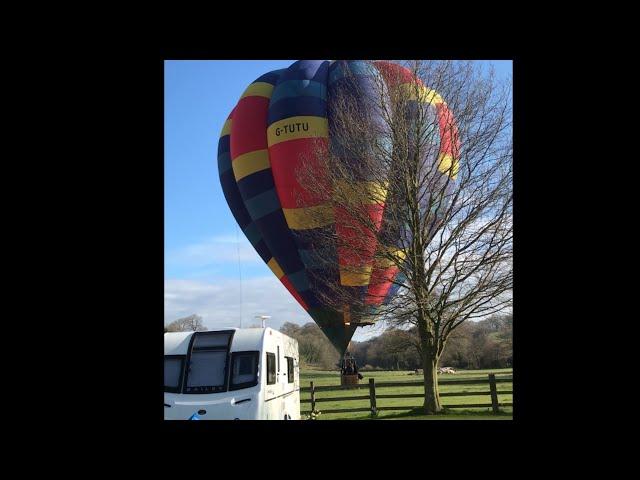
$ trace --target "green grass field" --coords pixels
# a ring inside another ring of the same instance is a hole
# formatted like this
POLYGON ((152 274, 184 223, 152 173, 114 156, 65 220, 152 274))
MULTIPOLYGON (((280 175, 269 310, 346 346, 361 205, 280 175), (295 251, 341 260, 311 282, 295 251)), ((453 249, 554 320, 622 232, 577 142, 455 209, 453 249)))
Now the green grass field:
MULTIPOLYGON (((461 408, 451 409, 442 415, 430 416, 404 410, 380 411, 375 419, 384 420, 477 420, 512 420, 513 407, 500 407, 501 414, 493 414, 490 408, 461 408)), ((416 375, 409 371, 376 371, 372 372, 362 372, 364 379, 360 381, 361 388, 338 391, 316 392, 316 400, 323 398, 368 395, 368 378, 374 378, 376 382, 420 382, 423 378, 421 374, 416 375)), ((300 372, 300 387, 309 387, 312 380, 316 386, 340 385, 340 372, 305 369, 300 372)), ((495 373, 497 378, 512 375, 512 369, 497 369, 493 370, 458 370, 456 374, 441 374, 439 379, 486 379, 488 373, 495 373)), ((317 402, 316 409, 321 412, 325 409, 370 407, 369 399, 362 400, 317 402)), ((491 402, 489 394, 465 396, 441 397, 441 401, 444 406, 448 404, 479 404, 491 402)), ((417 406, 423 403, 422 398, 377 398, 377 407, 394 406, 417 406)), ((338 413, 320 414, 317 418, 321 420, 358 420, 373 419, 367 412, 351 412, 349 413, 338 413)), ((489 392, 489 383, 476 385, 440 385, 440 392, 489 392)), ((422 393, 422 387, 398 387, 376 388, 376 395, 387 394, 422 393)), ((512 394, 498 394, 499 403, 514 403, 512 394)), ((497 383, 497 391, 512 391, 512 382, 497 383)), ((301 411, 310 411, 311 403, 301 403, 301 411)), ((310 399, 310 392, 301 392, 301 399, 310 399)))

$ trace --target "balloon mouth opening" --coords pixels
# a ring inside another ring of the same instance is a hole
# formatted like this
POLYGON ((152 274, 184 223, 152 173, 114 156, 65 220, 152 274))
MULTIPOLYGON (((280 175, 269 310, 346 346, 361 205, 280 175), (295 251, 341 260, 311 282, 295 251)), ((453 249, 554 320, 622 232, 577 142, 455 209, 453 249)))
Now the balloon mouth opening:
POLYGON ((364 320, 366 321, 351 321, 343 323, 345 327, 353 325, 353 326, 357 327, 370 326, 375 324, 376 323, 372 321, 368 321, 364 320))

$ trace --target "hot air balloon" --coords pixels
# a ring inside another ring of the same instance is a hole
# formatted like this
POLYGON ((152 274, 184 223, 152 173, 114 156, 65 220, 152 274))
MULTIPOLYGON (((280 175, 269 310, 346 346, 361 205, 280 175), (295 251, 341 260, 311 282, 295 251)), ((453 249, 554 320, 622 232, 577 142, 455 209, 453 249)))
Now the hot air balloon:
MULTIPOLYGON (((345 213, 327 205, 327 200, 302 184, 296 173, 305 159, 313 158, 320 143, 336 151, 345 150, 345 162, 358 162, 358 158, 349 158, 347 146, 332 138, 334 99, 356 84, 358 108, 371 110, 369 117, 374 127, 384 130, 385 124, 376 114, 376 85, 384 84, 388 88, 407 88, 419 86, 410 101, 430 103, 438 122, 438 168, 450 182, 457 174, 458 136, 451 114, 441 97, 418 81, 409 70, 394 62, 357 60, 345 61, 301 60, 284 69, 269 72, 259 77, 246 88, 223 126, 218 145, 218 169, 224 196, 239 226, 256 251, 284 286, 321 329, 340 354, 344 354, 357 327, 368 323, 351 304, 340 308, 326 303, 326 284, 331 280, 367 306, 368 318, 397 294, 400 274, 396 265, 372 262, 377 248, 394 248, 393 237, 400 234, 391 230, 380 236, 344 228, 345 213), (314 233, 328 229, 343 240, 339 246, 313 243, 314 233), (358 241, 366 253, 355 256, 347 245, 358 241), (319 256, 330 261, 319 264, 313 259, 319 256), (388 245, 379 245, 377 238, 387 238, 388 245)), ((376 201, 366 206, 366 213, 381 232, 386 228, 384 220, 385 199, 394 192, 378 191, 376 201)), ((323 181, 322 165, 318 164, 317 181, 323 181)), ((357 180, 364 185, 368 180, 364 172, 357 180)))

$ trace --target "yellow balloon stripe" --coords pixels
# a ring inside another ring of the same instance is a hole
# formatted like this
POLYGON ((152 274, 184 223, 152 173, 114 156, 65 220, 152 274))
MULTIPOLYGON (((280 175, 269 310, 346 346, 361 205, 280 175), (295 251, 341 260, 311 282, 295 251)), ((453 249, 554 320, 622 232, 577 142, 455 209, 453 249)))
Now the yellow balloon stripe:
POLYGON ((270 168, 269 154, 267 149, 263 149, 261 150, 257 150, 243 154, 233 160, 232 165, 236 182, 247 176, 262 170, 270 168))
POLYGON ((452 155, 448 154, 440 154, 439 159, 438 168, 441 173, 445 173, 455 180, 459 171, 459 161, 455 160, 452 155))
POLYGON ((334 222, 333 208, 326 205, 319 205, 317 206, 291 209, 282 208, 283 212, 289 228, 295 230, 303 230, 321 227, 331 224, 334 222))
POLYGON ((269 126, 267 130, 268 144, 270 146, 283 142, 296 139, 320 137, 328 137, 328 122, 327 118, 312 116, 295 116, 275 122, 269 126))
MULTIPOLYGON (((358 183, 340 182, 334 186, 334 199, 339 204, 351 203, 356 202, 360 205, 373 204, 381 204, 385 202, 387 191, 386 187, 374 182, 362 182, 358 183)), ((289 227, 294 230, 303 230, 321 227, 334 223, 334 217, 333 206, 324 204, 310 207, 292 208, 291 209, 283 208, 283 212, 289 227)))
POLYGON ((264 82, 255 82, 250 85, 244 92, 240 98, 243 98, 249 96, 260 96, 270 98, 274 89, 274 85, 264 82))
MULTIPOLYGON (((397 247, 386 247, 387 253, 396 258, 396 261, 406 259, 406 252, 401 249, 397 249, 397 247)), ((377 258, 375 264, 377 268, 385 269, 396 265, 395 261, 391 259, 382 257, 384 258, 377 258)))
POLYGON ((340 283, 344 286, 368 286, 369 284, 372 270, 372 266, 365 266, 360 268, 354 267, 340 267, 340 283))
POLYGON ((230 118, 226 120, 223 126, 221 133, 220 132, 220 137, 227 135, 228 135, 231 133, 231 129, 232 119, 230 118))
POLYGON ((399 90, 411 100, 437 105, 445 102, 436 91, 423 86, 420 86, 414 83, 404 83, 404 84, 399 85, 399 90))
POLYGON ((356 202, 360 204, 381 204, 385 202, 387 195, 387 184, 383 185, 377 182, 367 181, 355 183, 343 181, 339 181, 334 184, 334 199, 341 203, 351 203, 356 202))
POLYGON ((276 276, 279 280, 280 279, 284 276, 284 273, 282 269, 278 263, 275 259, 276 258, 271 258, 267 264, 268 266, 276 276))

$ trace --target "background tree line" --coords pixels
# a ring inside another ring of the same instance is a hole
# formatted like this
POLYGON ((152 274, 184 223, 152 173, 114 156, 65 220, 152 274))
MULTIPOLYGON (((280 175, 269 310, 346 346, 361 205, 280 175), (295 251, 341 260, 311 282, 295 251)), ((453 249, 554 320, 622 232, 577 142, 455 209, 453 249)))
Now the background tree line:
MULTIPOLYGON (((479 322, 466 322, 453 332, 447 342, 438 365, 464 369, 507 368, 512 366, 513 353, 512 332, 512 314, 507 315, 495 315, 479 322)), ((390 328, 378 336, 363 342, 352 341, 350 349, 361 369, 404 370, 412 370, 422 368, 422 361, 416 346, 418 339, 417 327, 408 330, 390 328)), ((283 325, 280 331, 298 340, 301 363, 305 365, 326 369, 334 369, 339 360, 339 355, 315 323, 310 322, 302 326, 288 322, 283 325)))
MULTIPOLYGON (((513 349, 512 336, 512 314, 507 315, 495 315, 481 321, 463 323, 450 335, 438 365, 464 369, 506 368, 512 366, 513 349)), ((418 336, 417 327, 409 329, 389 328, 378 336, 363 342, 352 341, 350 349, 361 369, 404 370, 412 370, 422 368, 420 356, 416 347, 418 336)), ((335 369, 340 359, 338 353, 317 325, 312 322, 302 325, 286 322, 279 330, 296 339, 299 345, 300 360, 302 365, 325 369, 335 369)), ((191 315, 172 322, 165 326, 165 332, 184 331, 207 331, 199 315, 191 315)))
POLYGON ((206 331, 207 329, 203 324, 201 316, 193 314, 186 317, 180 318, 164 326, 164 332, 195 331, 206 331))

